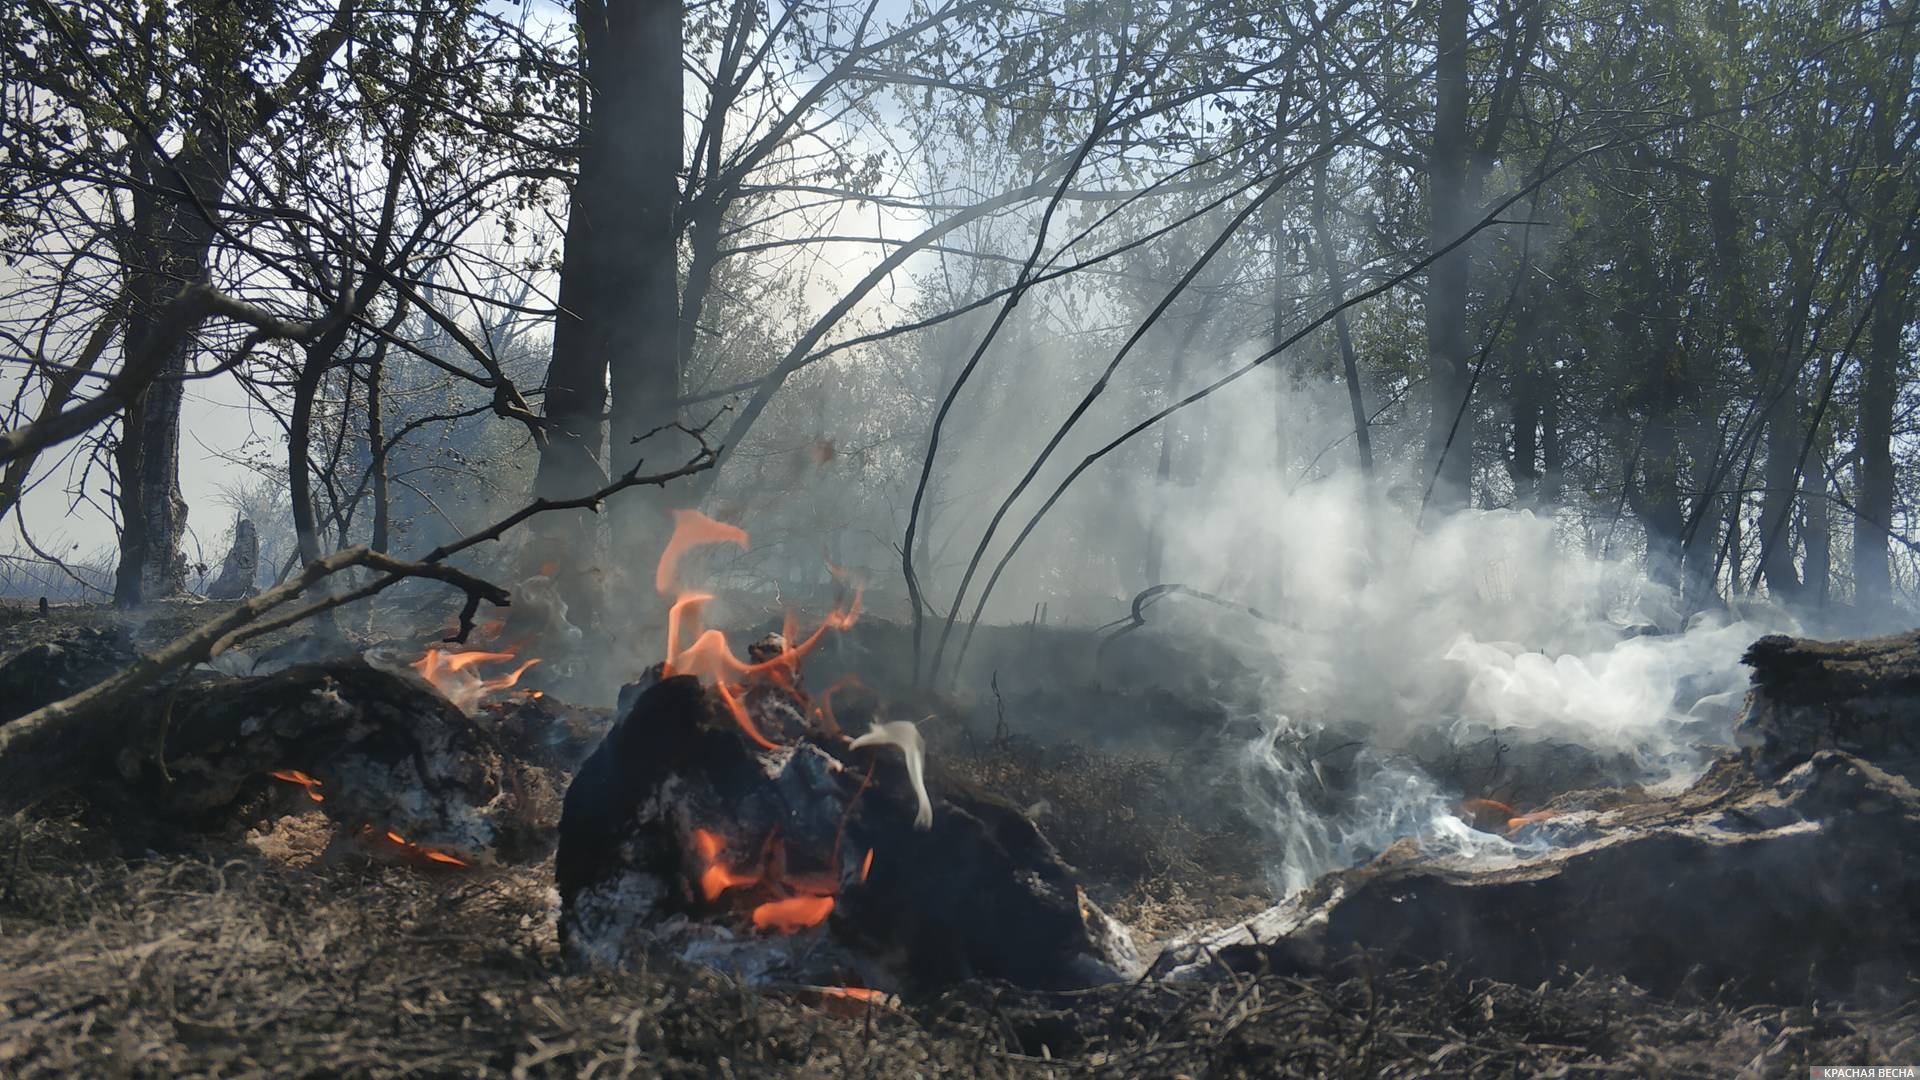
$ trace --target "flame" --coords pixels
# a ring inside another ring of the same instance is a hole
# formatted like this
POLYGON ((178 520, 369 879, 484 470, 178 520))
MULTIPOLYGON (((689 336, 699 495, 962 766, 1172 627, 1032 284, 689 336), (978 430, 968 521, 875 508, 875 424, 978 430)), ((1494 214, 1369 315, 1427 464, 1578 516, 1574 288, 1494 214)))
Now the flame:
POLYGON ((463 711, 470 711, 490 694, 513 687, 527 670, 540 662, 538 658, 526 660, 506 675, 487 678, 472 669, 478 664, 507 662, 516 659, 513 651, 493 652, 476 650, 450 652, 438 646, 431 646, 421 659, 411 665, 420 675, 463 711))
POLYGON ((1496 800, 1485 798, 1469 798, 1462 801, 1462 809, 1471 814, 1485 813, 1507 818, 1517 815, 1518 811, 1510 805, 1496 800))
MULTIPOLYGON (((655 587, 663 595, 675 596, 667 615, 667 645, 662 676, 690 675, 711 683, 716 695, 747 739, 763 750, 777 750, 780 746, 761 731, 747 707, 750 689, 771 684, 796 697, 804 710, 809 702, 797 691, 800 662, 832 631, 852 627, 860 614, 863 593, 857 586, 845 607, 837 606, 803 641, 790 613, 781 636, 754 648, 750 662, 737 657, 723 632, 703 626, 702 613, 714 595, 681 588, 677 577, 682 556, 697 547, 729 542, 745 550, 750 542, 745 531, 689 509, 673 510, 675 529, 656 567, 655 587)), ((824 922, 834 910, 839 882, 837 875, 787 873, 785 847, 777 834, 768 837, 751 866, 729 865, 724 837, 711 829, 695 828, 690 836, 698 864, 691 878, 701 900, 712 905, 731 892, 754 892, 755 896, 739 898, 741 905, 757 900, 748 915, 757 929, 792 934, 824 922)), ((844 681, 823 694, 823 711, 813 712, 833 724, 829 697, 844 681)), ((864 883, 874 857, 870 850, 864 857, 859 879, 864 883)), ((836 835, 830 866, 840 866, 840 835, 836 835)), ((835 577, 845 579, 842 571, 834 567, 835 577)))
POLYGON ((820 993, 826 996, 845 998, 879 1004, 890 1004, 891 995, 884 991, 862 987, 844 986, 829 986, 817 988, 820 993))
POLYGON ((675 529, 656 567, 656 588, 663 596, 671 593, 677 579, 678 563, 687 552, 697 547, 723 543, 733 543, 744 551, 750 546, 747 534, 738 527, 716 521, 694 509, 674 509, 672 513, 675 529))
MULTIPOLYGON (((828 630, 845 630, 855 625, 861 610, 863 589, 856 587, 846 607, 836 607, 808 637, 796 644, 797 626, 789 613, 778 651, 763 660, 751 662, 737 658, 723 631, 705 628, 700 614, 714 597, 711 593, 681 591, 669 609, 667 619, 667 651, 663 666, 664 676, 686 674, 711 682, 741 731, 761 749, 772 750, 779 746, 760 731, 744 704, 746 688, 755 680, 763 680, 791 690, 797 683, 800 663, 823 639, 828 630)), ((675 530, 656 569, 656 587, 665 595, 676 585, 679 559, 695 547, 728 541, 747 548, 747 534, 739 528, 716 521, 694 510, 675 510, 675 530)))
POLYGON ((724 848, 724 842, 717 834, 703 829, 695 829, 693 834, 696 850, 708 865, 700 876, 699 885, 703 899, 711 903, 729 889, 757 885, 761 879, 760 873, 744 873, 731 870, 719 860, 724 848))
MULTIPOLYGON (((384 838, 408 853, 430 861, 462 868, 469 868, 470 864, 452 855, 415 844, 393 830, 385 830, 384 838)), ((367 827, 362 833, 371 832, 371 827, 367 827)))
POLYGON ((1517 814, 1509 818, 1506 824, 1508 832, 1515 832, 1525 826, 1547 820, 1558 816, 1558 811, 1550 809, 1542 809, 1523 814, 1517 814))
POLYGON ((860 884, 864 885, 868 879, 874 859, 874 851, 869 849, 864 858, 858 879, 860 884))
POLYGON ((1485 798, 1471 798, 1461 801, 1461 811, 1476 818, 1484 817, 1504 820, 1506 831, 1512 833, 1526 826, 1557 817, 1559 811, 1544 809, 1523 813, 1507 803, 1485 798))
MULTIPOLYGON (((469 867, 468 863, 452 855, 413 844, 396 831, 389 829, 384 831, 384 838, 397 846, 431 861, 464 868, 469 867)), ((315 790, 321 786, 321 781, 299 770, 286 769, 270 771, 267 775, 274 779, 303 786, 309 799, 317 803, 325 801, 325 797, 315 790)), ((362 837, 372 835, 374 830, 371 826, 363 826, 360 831, 362 837)))
POLYGON ((303 786, 309 799, 317 803, 325 801, 325 797, 316 790, 322 785, 320 781, 300 771, 288 769, 271 771, 268 775, 275 779, 303 786))
POLYGON ((842 734, 843 729, 832 706, 832 698, 838 692, 848 689, 864 691, 868 688, 854 674, 846 674, 822 691, 816 696, 813 715, 822 732, 830 736, 842 734))
POLYGON ((747 869, 730 868, 722 859, 726 844, 718 833, 697 827, 692 834, 694 848, 704 865, 696 880, 701 898, 711 905, 729 890, 763 888, 792 893, 762 902, 751 908, 749 919, 756 928, 789 934, 818 925, 830 915, 835 905, 833 880, 811 875, 787 875, 784 847, 777 836, 769 838, 760 855, 757 866, 747 869))
POLYGON ((826 920, 836 903, 832 896, 811 896, 804 895, 763 903, 752 910, 751 923, 757 928, 789 934, 818 925, 826 920))

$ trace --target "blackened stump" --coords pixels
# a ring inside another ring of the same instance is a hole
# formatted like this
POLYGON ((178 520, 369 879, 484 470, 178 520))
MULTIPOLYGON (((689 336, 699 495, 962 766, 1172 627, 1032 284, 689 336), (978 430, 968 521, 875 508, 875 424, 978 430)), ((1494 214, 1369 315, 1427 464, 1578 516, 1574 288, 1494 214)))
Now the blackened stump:
POLYGON ((805 695, 776 683, 760 682, 739 698, 744 724, 721 695, 690 676, 674 676, 622 696, 627 706, 566 793, 556 863, 562 945, 571 962, 618 968, 653 950, 738 972, 751 982, 813 985, 852 984, 911 994, 982 976, 1050 990, 1086 986, 1128 977, 1139 967, 1126 932, 1086 899, 1051 845, 1016 808, 983 793, 935 790, 931 828, 915 827, 918 802, 902 753, 894 746, 851 748, 848 736, 808 726, 805 695))

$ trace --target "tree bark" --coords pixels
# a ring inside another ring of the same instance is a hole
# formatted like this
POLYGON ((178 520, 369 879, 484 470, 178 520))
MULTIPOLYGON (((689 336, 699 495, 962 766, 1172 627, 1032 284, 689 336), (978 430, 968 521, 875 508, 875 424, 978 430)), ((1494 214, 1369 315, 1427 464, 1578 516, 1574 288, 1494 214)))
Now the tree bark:
MULTIPOLYGON (((1461 244, 1434 262, 1427 273, 1426 304, 1430 413, 1425 450, 1426 473, 1434 478, 1432 504, 1440 516, 1469 504, 1475 422, 1467 401, 1471 378, 1466 328, 1466 306, 1471 259, 1468 245, 1461 244)), ((1465 225, 1469 149, 1468 140, 1467 25, 1470 0, 1441 0, 1438 13, 1438 52, 1435 76, 1437 103, 1428 167, 1429 245, 1435 251, 1458 238, 1465 225)))
MULTIPOLYGON (((1336 309, 1333 325, 1352 417, 1358 462, 1364 476, 1371 478, 1374 470, 1371 436, 1357 364, 1357 357, 1345 311, 1340 309, 1346 299, 1347 285, 1331 233, 1329 219, 1328 164, 1324 156, 1315 164, 1311 209, 1314 240, 1322 272, 1327 282, 1330 302, 1336 309)), ((1322 126, 1322 143, 1329 140, 1330 123, 1322 126)))
POLYGON ((1869 86, 1872 108, 1870 126, 1876 179, 1869 200, 1870 224, 1865 242, 1874 258, 1875 286, 1866 353, 1862 364, 1857 443, 1858 451, 1852 558, 1855 608, 1883 613, 1892 607, 1889 545, 1896 481, 1892 446, 1902 341, 1913 298, 1911 278, 1920 259, 1910 222, 1900 220, 1899 208, 1911 143, 1897 140, 1914 58, 1909 50, 1893 55, 1886 86, 1869 86))
MULTIPOLYGON (((584 47, 587 102, 579 174, 571 199, 545 408, 558 429, 542 457, 535 493, 546 498, 564 498, 632 468, 643 451, 634 439, 674 420, 680 377, 678 252, 679 173, 682 166, 682 6, 679 0, 578 0, 574 8, 584 47), (603 431, 610 444, 602 459, 603 431)), ((645 535, 656 530, 660 500, 628 497, 613 512, 613 530, 622 549, 645 547, 645 535)), ((570 566, 590 568, 598 555, 597 522, 583 513, 545 523, 548 537, 563 539, 577 557, 570 566)), ((589 574, 564 574, 560 587, 576 620, 597 622, 598 598, 589 574)))
MULTIPOLYGON (((1882 611, 1892 604, 1889 543, 1895 488, 1892 435, 1897 393, 1897 370, 1908 305, 1902 288, 1884 287, 1870 319, 1869 342, 1863 366, 1858 437, 1859 456, 1853 537, 1853 571, 1856 607, 1882 611)), ((1885 265, 1880 268, 1884 275, 1890 268, 1885 265)))
POLYGON ((225 92, 190 109, 191 124, 179 153, 163 151, 155 132, 142 121, 125 133, 133 177, 131 226, 117 240, 126 268, 129 311, 122 355, 138 358, 159 347, 168 350, 155 379, 137 390, 126 406, 116 460, 121 533, 115 604, 127 608, 184 588, 184 567, 179 551, 188 511, 178 485, 180 410, 192 344, 190 334, 170 343, 157 339, 167 331, 169 310, 187 288, 207 281, 210 249, 218 228, 212 211, 226 196, 235 156, 274 116, 323 77, 327 63, 348 36, 357 0, 339 0, 330 21, 316 32, 283 84, 266 91, 243 73, 208 93, 225 92))
POLYGON ((125 409, 120 440, 115 451, 119 485, 120 557, 116 574, 115 605, 125 608, 182 591, 185 582, 179 553, 188 511, 178 483, 179 425, 185 375, 194 346, 191 333, 167 342, 164 311, 179 300, 186 287, 206 280, 214 225, 202 212, 224 194, 227 178, 198 162, 225 159, 224 129, 203 133, 217 144, 191 162, 164 164, 156 148, 141 145, 133 155, 135 172, 149 181, 134 191, 131 227, 122 241, 131 304, 123 346, 123 366, 152 350, 165 350, 155 378, 137 391, 125 409))

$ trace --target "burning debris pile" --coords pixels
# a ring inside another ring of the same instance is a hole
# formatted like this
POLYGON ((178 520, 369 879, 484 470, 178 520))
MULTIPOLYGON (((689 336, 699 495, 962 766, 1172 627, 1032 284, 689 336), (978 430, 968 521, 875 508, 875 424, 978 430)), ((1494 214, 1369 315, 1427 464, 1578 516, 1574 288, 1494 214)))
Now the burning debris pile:
MULTIPOLYGON (((831 701, 840 683, 815 697, 803 690, 800 665, 828 630, 852 625, 860 607, 859 590, 804 640, 792 628, 754 643, 745 662, 735 657, 722 633, 699 625, 707 594, 681 592, 670 609, 668 658, 622 694, 622 714, 567 791, 557 859, 563 949, 579 965, 614 967, 634 964, 651 948, 740 974, 752 983, 848 986, 875 993, 940 987, 977 975, 1038 987, 1086 986, 1123 978, 1138 967, 1128 933, 1088 900, 1064 862, 1016 806, 983 793, 927 789, 924 742, 911 721, 878 721, 857 737, 843 731, 831 701)), ((745 543, 744 533, 684 512, 656 575, 662 593, 675 589, 679 557, 701 543, 745 543)))

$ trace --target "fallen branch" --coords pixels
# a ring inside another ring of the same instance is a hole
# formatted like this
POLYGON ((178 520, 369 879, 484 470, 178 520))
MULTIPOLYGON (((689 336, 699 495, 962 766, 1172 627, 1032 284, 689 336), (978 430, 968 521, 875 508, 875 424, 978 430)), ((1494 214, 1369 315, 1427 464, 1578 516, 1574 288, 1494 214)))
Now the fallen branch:
POLYGON ((501 535, 534 515, 560 509, 595 509, 608 497, 629 487, 664 484, 711 467, 716 453, 704 440, 704 430, 673 425, 700 442, 700 451, 682 467, 663 473, 642 475, 636 467, 593 493, 572 499, 539 499, 476 533, 435 549, 419 561, 401 560, 360 545, 332 553, 305 565, 297 575, 191 630, 154 652, 142 654, 126 669, 85 690, 45 706, 0 727, 0 792, 21 793, 29 776, 59 775, 83 757, 98 755, 100 746, 120 744, 109 724, 130 701, 159 687, 173 674, 210 660, 237 644, 382 591, 409 578, 426 578, 450 584, 466 593, 461 630, 454 640, 464 640, 480 601, 508 607, 511 596, 506 589, 443 563, 451 555, 501 535), (293 601, 320 582, 354 566, 382 571, 382 576, 354 590, 317 600, 266 620, 264 615, 293 601))

